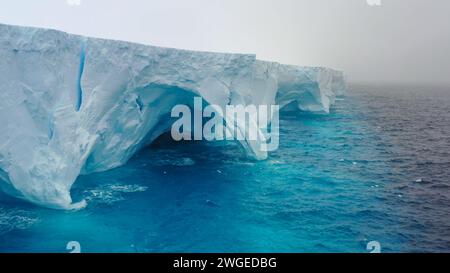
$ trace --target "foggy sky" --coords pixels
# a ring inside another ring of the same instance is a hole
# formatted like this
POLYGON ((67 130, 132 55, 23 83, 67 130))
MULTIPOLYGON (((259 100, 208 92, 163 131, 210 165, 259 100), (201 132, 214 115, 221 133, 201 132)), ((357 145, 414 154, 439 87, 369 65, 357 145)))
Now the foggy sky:
POLYGON ((0 0, 0 23, 53 28, 73 33, 97 37, 125 40, 147 44, 205 51, 246 53, 255 53, 259 59, 277 61, 288 64, 330 67, 344 71, 351 82, 403 83, 426 84, 450 84, 450 0, 382 0, 382 5, 378 7, 369 6, 365 0, 121 0, 0 0), (68 6, 68 1, 82 1, 80 6, 68 6))

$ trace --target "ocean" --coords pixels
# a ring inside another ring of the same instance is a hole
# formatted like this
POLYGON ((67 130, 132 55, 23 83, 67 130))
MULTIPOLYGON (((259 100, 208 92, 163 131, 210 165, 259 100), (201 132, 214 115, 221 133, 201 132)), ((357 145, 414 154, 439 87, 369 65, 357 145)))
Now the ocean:
POLYGON ((450 88, 394 86, 351 85, 347 96, 339 99, 329 115, 286 110, 280 114, 280 147, 264 161, 256 161, 246 157, 238 144, 231 142, 173 142, 166 134, 133 157, 125 166, 109 171, 79 177, 72 190, 75 200, 87 199, 88 207, 78 211, 63 211, 41 208, 0 193, 0 252, 70 252, 66 248, 68 242, 77 241, 83 252, 361 252, 365 253, 369 242, 378 241, 382 252, 450 252, 450 88))

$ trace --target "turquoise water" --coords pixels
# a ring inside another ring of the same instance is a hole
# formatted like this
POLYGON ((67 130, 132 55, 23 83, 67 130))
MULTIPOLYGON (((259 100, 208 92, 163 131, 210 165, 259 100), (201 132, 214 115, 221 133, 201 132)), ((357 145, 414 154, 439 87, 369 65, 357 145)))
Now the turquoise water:
POLYGON ((444 128, 448 115, 450 92, 439 92, 431 96, 418 90, 405 89, 397 90, 358 86, 353 88, 345 99, 339 100, 330 115, 316 115, 292 111, 283 111, 280 123, 280 148, 271 154, 268 160, 259 162, 247 158, 237 143, 188 142, 174 143, 165 135, 151 146, 143 150, 124 166, 107 172, 80 177, 73 188, 72 194, 76 199, 87 198, 89 206, 82 211, 59 211, 40 208, 0 194, 0 252, 67 252, 66 245, 69 241, 78 241, 83 252, 368 252, 366 248, 368 241, 379 241, 383 252, 450 251, 449 216, 449 147, 448 128, 444 128), (429 126, 428 119, 435 123, 423 132, 421 126, 429 126))

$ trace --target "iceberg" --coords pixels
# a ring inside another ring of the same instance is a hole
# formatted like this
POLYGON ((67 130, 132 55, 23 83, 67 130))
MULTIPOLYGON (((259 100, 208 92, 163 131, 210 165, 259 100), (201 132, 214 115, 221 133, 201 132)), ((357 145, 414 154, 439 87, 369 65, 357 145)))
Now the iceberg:
MULTIPOLYGON (((69 191, 79 175, 105 171, 125 164, 134 154, 171 128, 170 111, 176 104, 189 104, 194 97, 201 96, 206 103, 222 106, 231 105, 277 105, 284 106, 294 104, 303 111, 328 112, 336 97, 345 91, 344 73, 332 69, 294 66, 257 60, 255 55, 200 52, 150 46, 121 41, 84 37, 55 30, 5 25, 0 24, 0 125, 0 187, 7 193, 45 207, 60 209, 77 209, 86 206, 86 201, 73 202, 69 191)), ((254 143, 243 141, 243 145, 248 154, 258 159, 267 159, 267 152, 258 150, 254 143)))

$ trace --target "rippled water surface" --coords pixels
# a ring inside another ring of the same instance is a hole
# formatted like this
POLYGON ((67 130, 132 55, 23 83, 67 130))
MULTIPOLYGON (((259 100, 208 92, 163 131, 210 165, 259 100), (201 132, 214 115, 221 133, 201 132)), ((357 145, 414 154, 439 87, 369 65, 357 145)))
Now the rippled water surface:
POLYGON ((73 195, 78 199, 85 198, 89 205, 82 211, 58 211, 39 208, 0 194, 0 252, 67 252, 66 245, 68 241, 79 241, 83 252, 350 252, 367 252, 366 248, 368 241, 379 241, 384 252, 450 251, 450 90, 431 88, 353 86, 346 98, 337 102, 330 115, 317 115, 285 111, 281 116, 280 149, 271 154, 268 160, 259 162, 246 158, 238 144, 195 142, 175 143, 162 138, 135 156, 127 165, 111 171, 80 177, 73 188, 73 195))

